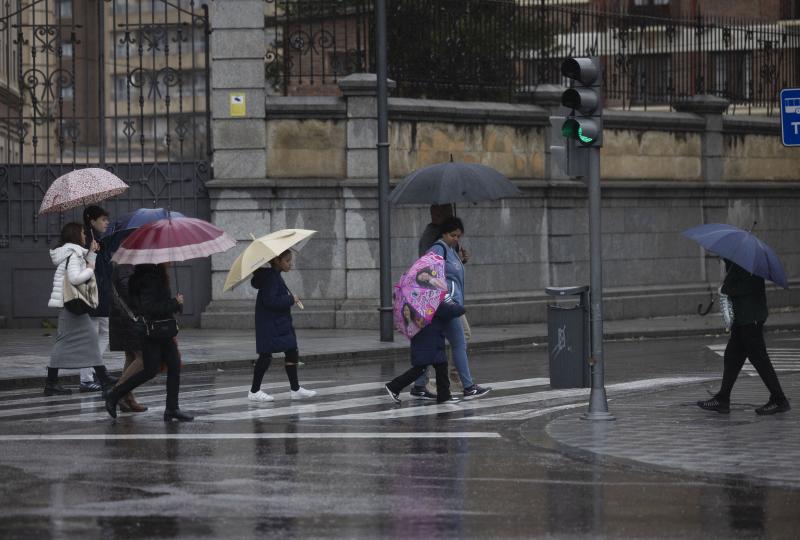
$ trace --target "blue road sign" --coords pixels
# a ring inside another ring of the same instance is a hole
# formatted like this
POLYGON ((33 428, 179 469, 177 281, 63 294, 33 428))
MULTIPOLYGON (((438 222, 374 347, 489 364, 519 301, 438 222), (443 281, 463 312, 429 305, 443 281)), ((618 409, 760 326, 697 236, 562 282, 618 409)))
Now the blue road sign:
POLYGON ((800 88, 783 89, 780 94, 781 116, 782 140, 784 146, 800 146, 800 88))

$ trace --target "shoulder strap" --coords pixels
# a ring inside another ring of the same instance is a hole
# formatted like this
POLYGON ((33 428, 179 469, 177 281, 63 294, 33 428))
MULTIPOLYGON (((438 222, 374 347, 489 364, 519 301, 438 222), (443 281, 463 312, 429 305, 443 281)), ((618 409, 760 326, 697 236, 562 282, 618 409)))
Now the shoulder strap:
POLYGON ((442 248, 442 252, 441 256, 445 259, 446 262, 447 258, 447 251, 448 251, 445 245, 441 240, 437 240, 433 245, 431 248, 432 249, 438 246, 442 248))
POLYGON ((135 321, 139 319, 134 315, 132 311, 127 304, 118 293, 116 286, 112 283, 112 290, 115 297, 118 301, 123 309, 130 318, 135 321))

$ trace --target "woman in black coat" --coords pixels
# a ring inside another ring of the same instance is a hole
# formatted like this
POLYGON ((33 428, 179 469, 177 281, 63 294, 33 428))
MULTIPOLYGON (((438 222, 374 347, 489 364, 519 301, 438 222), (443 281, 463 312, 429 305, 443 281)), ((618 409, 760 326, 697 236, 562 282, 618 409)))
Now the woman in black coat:
POLYGON ((763 327, 768 314, 764 279, 748 272, 736 264, 726 259, 726 273, 721 292, 729 296, 733 305, 734 318, 729 339, 724 354, 724 367, 722 383, 719 392, 710 399, 696 402, 699 407, 725 414, 730 412, 730 394, 746 359, 749 359, 770 392, 769 402, 754 411, 760 415, 769 415, 788 411, 791 407, 783 392, 776 373, 772 365, 767 352, 763 334, 763 327))
MULTIPOLYGON (((121 397, 158 374, 162 361, 167 367, 167 394, 164 420, 192 421, 194 417, 179 410, 178 397, 180 380, 180 359, 175 340, 171 337, 159 337, 143 336, 141 341, 144 365, 143 369, 118 385, 108 393, 106 400, 106 408, 109 414, 115 418, 117 405, 121 397)), ((129 281, 129 296, 131 303, 130 308, 137 315, 144 317, 147 322, 174 319, 175 314, 182 310, 183 297, 180 293, 172 298, 165 264, 157 265, 136 265, 135 270, 129 281)))
POLYGON ((260 268, 255 271, 251 280, 251 285, 258 290, 255 312, 256 342, 259 357, 255 366, 251 388, 248 394, 248 400, 262 402, 273 401, 273 397, 260 389, 263 378, 271 363, 271 353, 285 352, 285 370, 290 383, 290 398, 295 399, 309 398, 317 395, 315 391, 302 388, 298 381, 297 367, 299 356, 296 337, 292 322, 291 309, 293 305, 301 305, 298 298, 291 293, 281 276, 281 272, 287 272, 292 269, 292 252, 288 250, 271 260, 269 268, 260 268))
MULTIPOLYGON (((113 292, 110 310, 109 323, 110 350, 115 352, 124 351, 125 355, 125 363, 119 383, 126 381, 130 376, 143 369, 142 350, 141 340, 134 327, 134 322, 121 303, 123 302, 130 307, 129 288, 129 281, 134 272, 134 266, 114 264, 111 279, 113 286, 113 292)), ((147 411, 148 407, 141 404, 136 400, 132 392, 119 399, 119 407, 122 412, 142 412, 147 411)))

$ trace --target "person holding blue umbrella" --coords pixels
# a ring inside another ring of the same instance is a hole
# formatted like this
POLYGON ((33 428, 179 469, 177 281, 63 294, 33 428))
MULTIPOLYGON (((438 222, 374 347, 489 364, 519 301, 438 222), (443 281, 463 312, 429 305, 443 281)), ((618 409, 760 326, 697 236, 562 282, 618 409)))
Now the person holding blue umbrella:
POLYGON ((733 319, 728 342, 725 350, 723 376, 720 390, 709 399, 696 402, 700 408, 724 414, 729 414, 731 392, 745 361, 749 359, 771 394, 768 402, 754 411, 759 415, 770 415, 789 411, 791 407, 783 391, 767 352, 763 331, 764 324, 768 316, 765 283, 765 277, 787 289, 788 284, 783 267, 774 251, 769 246, 749 232, 728 225, 718 224, 707 224, 687 230, 683 234, 724 259, 726 273, 720 293, 728 296, 733 306, 733 319))

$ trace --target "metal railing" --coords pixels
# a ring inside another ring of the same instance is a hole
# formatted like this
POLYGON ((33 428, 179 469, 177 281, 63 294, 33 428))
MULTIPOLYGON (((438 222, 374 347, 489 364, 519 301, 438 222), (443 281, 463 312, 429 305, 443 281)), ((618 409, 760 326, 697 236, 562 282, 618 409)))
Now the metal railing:
MULTIPOLYGON (((731 100, 731 112, 775 114, 780 88, 800 85, 800 30, 785 22, 765 23, 719 18, 674 19, 609 13, 594 10, 550 6, 540 0, 388 0, 388 48, 389 76, 397 82, 396 96, 469 100, 515 101, 542 84, 564 84, 559 69, 562 59, 574 55, 597 55, 603 60, 607 106, 627 109, 670 108, 680 99, 699 94, 711 94, 731 100)), ((373 70, 373 0, 265 0, 267 33, 266 78, 272 91, 286 95, 336 95, 338 79, 348 74, 373 70)))

